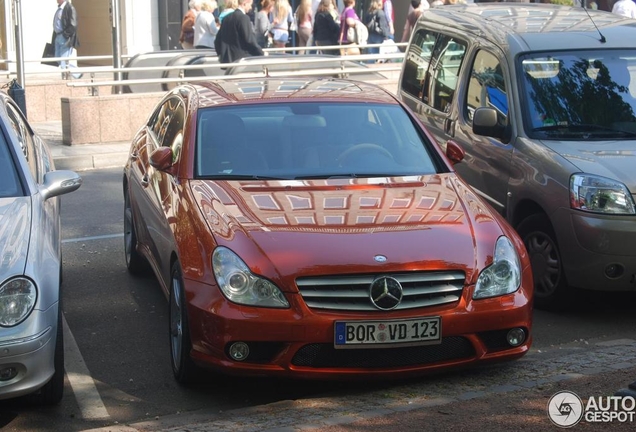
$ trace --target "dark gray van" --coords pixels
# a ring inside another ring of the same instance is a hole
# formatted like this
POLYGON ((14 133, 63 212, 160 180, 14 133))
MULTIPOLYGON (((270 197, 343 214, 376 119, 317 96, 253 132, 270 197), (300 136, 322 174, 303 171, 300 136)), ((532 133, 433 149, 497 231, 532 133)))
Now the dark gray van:
POLYGON ((463 161, 455 166, 458 173, 517 229, 524 240, 532 261, 535 284, 535 305, 546 308, 568 306, 575 289, 636 291, 636 104, 636 21, 607 12, 544 4, 502 3, 483 3, 470 5, 436 7, 423 13, 414 30, 407 50, 398 88, 399 98, 414 111, 443 147, 451 140, 466 152, 463 161))

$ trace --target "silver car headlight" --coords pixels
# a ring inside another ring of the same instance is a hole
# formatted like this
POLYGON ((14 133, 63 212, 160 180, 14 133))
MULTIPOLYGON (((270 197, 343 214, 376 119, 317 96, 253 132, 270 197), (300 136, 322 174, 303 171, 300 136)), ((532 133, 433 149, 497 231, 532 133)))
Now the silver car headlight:
POLYGON ((240 304, 261 307, 288 308, 289 304, 285 297, 278 287, 269 281, 252 273, 244 262, 232 251, 224 247, 219 247, 214 251, 212 260, 213 270, 218 284, 223 294, 231 301, 240 304))
POLYGON ((611 179, 593 175, 585 174, 573 174, 570 179, 570 198, 572 208, 584 211, 597 213, 620 214, 626 214, 631 215, 636 214, 636 207, 632 196, 626 186, 622 183, 611 179))
POLYGON ((37 300, 37 289, 34 283, 29 279, 22 277, 17 277, 7 281, 0 286, 0 326, 5 327, 11 327, 19 324, 27 318, 34 308, 37 300))
POLYGON ((496 243, 494 254, 493 263, 482 271, 478 278, 473 295, 473 299, 480 299, 504 295, 515 292, 520 287, 521 277, 521 268, 519 258, 515 249, 510 240, 506 237, 500 237, 496 243))

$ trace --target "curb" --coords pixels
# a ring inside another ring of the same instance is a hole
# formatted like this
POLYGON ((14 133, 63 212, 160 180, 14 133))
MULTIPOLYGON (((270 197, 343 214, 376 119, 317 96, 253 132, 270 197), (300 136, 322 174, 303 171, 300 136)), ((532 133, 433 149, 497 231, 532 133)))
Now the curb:
POLYGON ((64 156, 54 156, 53 158, 56 169, 79 171, 98 169, 122 167, 124 166, 128 157, 128 152, 115 152, 113 153, 105 153, 90 155, 64 156))

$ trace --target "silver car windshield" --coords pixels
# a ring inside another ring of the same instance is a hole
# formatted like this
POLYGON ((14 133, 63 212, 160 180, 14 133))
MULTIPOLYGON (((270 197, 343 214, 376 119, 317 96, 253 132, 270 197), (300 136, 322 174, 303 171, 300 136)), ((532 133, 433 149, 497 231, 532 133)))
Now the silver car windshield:
POLYGON ((401 106, 386 104, 329 102, 311 103, 297 102, 200 109, 197 122, 196 176, 200 178, 239 179, 315 179, 338 177, 382 177, 432 174, 446 169, 435 157, 431 144, 413 122, 401 106))
POLYGON ((22 196, 22 191, 16 170, 15 165, 4 136, 0 132, 0 198, 22 196))
POLYGON ((636 139, 636 51, 617 50, 589 51, 563 52, 534 54, 522 57, 520 63, 522 80, 522 103, 525 110, 525 127, 529 137, 541 139, 573 140, 588 139, 596 140, 617 139, 636 139))

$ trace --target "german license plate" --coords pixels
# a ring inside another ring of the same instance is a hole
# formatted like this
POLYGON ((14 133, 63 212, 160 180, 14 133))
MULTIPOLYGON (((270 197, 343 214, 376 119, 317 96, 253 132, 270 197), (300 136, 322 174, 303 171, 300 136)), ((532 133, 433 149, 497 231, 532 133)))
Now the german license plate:
POLYGON ((347 348, 364 347, 368 348, 379 347, 396 344, 403 345, 417 345, 441 343, 441 317, 427 317, 417 319, 382 321, 335 321, 335 348, 347 348))

